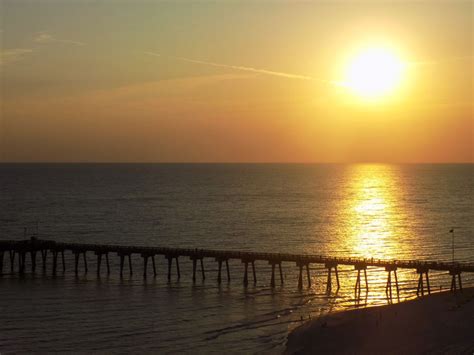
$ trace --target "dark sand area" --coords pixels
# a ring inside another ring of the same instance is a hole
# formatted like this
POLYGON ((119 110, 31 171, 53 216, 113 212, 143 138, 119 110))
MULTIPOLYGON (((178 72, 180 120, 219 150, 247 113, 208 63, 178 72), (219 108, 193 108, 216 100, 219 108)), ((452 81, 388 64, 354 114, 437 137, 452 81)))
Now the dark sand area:
POLYGON ((474 288, 469 288, 455 294, 448 292, 439 293, 409 301, 385 306, 360 309, 336 313, 307 322, 290 333, 288 339, 286 353, 291 354, 441 354, 474 354, 474 288))

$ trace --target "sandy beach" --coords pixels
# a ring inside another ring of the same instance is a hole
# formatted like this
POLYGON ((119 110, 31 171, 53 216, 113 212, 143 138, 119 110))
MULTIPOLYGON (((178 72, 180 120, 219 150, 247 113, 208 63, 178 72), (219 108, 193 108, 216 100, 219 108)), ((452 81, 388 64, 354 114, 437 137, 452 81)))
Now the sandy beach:
POLYGON ((340 312, 307 322, 291 332, 288 338, 286 354, 313 354, 317 353, 346 354, 419 354, 423 353, 438 354, 474 354, 474 288, 469 288, 455 294, 448 292, 439 293, 417 299, 391 305, 340 312))

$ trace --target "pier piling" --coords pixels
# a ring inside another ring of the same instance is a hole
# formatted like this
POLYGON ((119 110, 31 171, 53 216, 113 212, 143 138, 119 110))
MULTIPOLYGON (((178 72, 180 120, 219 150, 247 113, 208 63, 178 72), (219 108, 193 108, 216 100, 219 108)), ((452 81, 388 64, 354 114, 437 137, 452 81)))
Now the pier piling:
POLYGON ((392 282, 391 273, 393 272, 395 278, 395 282, 397 294, 397 298, 399 302, 400 301, 399 294, 399 288, 397 274, 397 267, 394 265, 387 265, 384 270, 388 272, 388 275, 387 282, 385 290, 387 298, 391 301, 392 301, 393 297, 392 296, 392 282))
POLYGON ((42 262, 42 268, 44 272, 46 270, 47 254, 48 250, 47 249, 43 249, 41 250, 42 262))
POLYGON ((270 284, 272 288, 275 287, 275 263, 271 262, 270 261, 272 269, 271 278, 271 282, 270 284))
POLYGON ((306 272, 307 276, 308 287, 311 287, 311 278, 309 268, 309 262, 308 262, 304 260, 300 260, 296 262, 297 267, 299 268, 298 281, 298 289, 300 290, 302 289, 303 279, 303 267, 306 268, 306 272))
POLYGON ((355 297, 356 299, 360 298, 361 290, 361 271, 364 271, 366 294, 368 294, 369 290, 368 284, 367 273, 366 268, 367 270, 367 265, 363 263, 360 263, 355 265, 355 270, 357 270, 357 275, 354 293, 355 293, 355 297))
POLYGON ((255 261, 252 260, 251 262, 252 268, 253 277, 254 285, 257 283, 256 271, 255 266, 255 261))
POLYGON ((456 269, 453 269, 449 271, 449 276, 450 274, 452 278, 451 282, 451 286, 450 290, 453 292, 457 292, 457 288, 456 275, 459 283, 459 289, 462 293, 462 286, 461 275, 461 271, 456 269))
POLYGON ((52 274, 55 275, 56 275, 57 271, 57 262, 58 252, 55 250, 53 250, 53 263, 52 274))
POLYGON ((338 271, 337 267, 338 265, 337 263, 333 261, 328 261, 330 262, 325 262, 325 267, 327 270, 327 286, 326 288, 327 292, 331 292, 332 288, 332 269, 334 269, 334 271, 336 279, 337 290, 339 290, 340 286, 338 271))
POLYGON ((192 275, 193 282, 196 282, 196 268, 197 262, 196 258, 191 258, 193 265, 193 277, 192 275))
POLYGON ((204 267, 203 258, 200 259, 201 268, 202 276, 202 280, 205 280, 205 271, 204 267))
POLYGON ((0 274, 3 274, 3 270, 4 258, 4 251, 2 251, 4 250, 0 251, 0 274))
POLYGON ((98 252, 95 253, 97 257, 97 275, 100 275, 101 265, 102 257, 102 253, 98 252))
MULTIPOLYGON (((275 266, 278 265, 279 270, 280 282, 282 286, 283 284, 283 277, 281 261, 279 260, 270 260, 269 263, 270 264, 272 268, 271 279, 271 284, 270 282, 271 287, 275 287, 275 266)), ((254 282, 255 280, 255 274, 254 276, 254 282)))
POLYGON ((219 285, 221 282, 221 272, 222 264, 222 260, 218 259, 220 260, 216 260, 218 261, 218 272, 217 281, 219 285))
MULTIPOLYGON (((248 261, 242 261, 244 264, 244 274, 243 283, 246 288, 248 285, 248 261)), ((252 264, 253 266, 253 263, 252 264)))
POLYGON ((143 261, 143 277, 146 278, 147 276, 147 265, 149 256, 145 254, 146 255, 142 255, 143 261))
POLYGON ((15 252, 14 250, 10 250, 9 253, 10 261, 11 271, 13 274, 14 270, 14 264, 15 256, 15 252))
POLYGON ((171 281, 171 276, 172 260, 175 259, 177 275, 178 281, 180 278, 180 269, 179 265, 178 256, 174 255, 165 255, 165 257, 168 261, 168 281, 171 281))
MULTIPOLYGON (((36 269, 36 252, 37 251, 33 250, 31 252, 30 250, 31 264, 31 269, 32 273, 34 273, 36 269)), ((2 263, 3 265, 3 262, 2 263)))
POLYGON ((430 293, 430 289, 429 278, 428 274, 429 268, 425 267, 418 267, 416 270, 417 274, 419 274, 419 277, 417 289, 416 293, 418 297, 421 292, 421 296, 424 296, 424 289, 423 274, 425 274, 426 284, 427 282, 427 290, 429 295, 430 293))

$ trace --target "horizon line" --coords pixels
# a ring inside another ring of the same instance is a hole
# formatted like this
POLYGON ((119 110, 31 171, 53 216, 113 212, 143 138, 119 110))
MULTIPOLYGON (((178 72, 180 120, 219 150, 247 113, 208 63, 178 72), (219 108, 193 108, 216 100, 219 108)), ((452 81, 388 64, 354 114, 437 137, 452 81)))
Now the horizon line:
POLYGON ((455 161, 433 162, 428 161, 424 162, 392 162, 370 161, 344 162, 328 162, 306 161, 197 161, 199 162, 191 161, 0 161, 0 165, 13 164, 71 164, 111 164, 130 164, 128 165, 137 164, 189 164, 216 165, 220 164, 235 165, 252 165, 263 164, 286 165, 348 165, 363 164, 386 165, 469 165, 474 164, 474 161, 455 161))

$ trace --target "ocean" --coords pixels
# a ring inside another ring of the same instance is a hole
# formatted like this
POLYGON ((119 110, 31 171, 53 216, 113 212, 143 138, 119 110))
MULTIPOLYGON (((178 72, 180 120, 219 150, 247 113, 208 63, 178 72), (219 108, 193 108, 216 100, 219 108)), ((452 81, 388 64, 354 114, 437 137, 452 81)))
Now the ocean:
MULTIPOLYGON (((226 164, 0 164, 0 238, 20 240, 37 233, 42 237, 58 241, 312 254, 334 256, 355 256, 402 260, 409 259, 452 261, 467 262, 474 262, 473 205, 473 164, 446 165, 226 164)), ((11 273, 7 256, 0 282, 0 352, 134 352, 253 353, 262 352, 277 353, 283 351, 288 332, 304 320, 351 308, 388 304, 385 293, 386 271, 376 268, 368 269, 369 291, 360 301, 354 298, 355 271, 349 267, 340 267, 341 288, 328 294, 326 290, 326 270, 320 265, 311 265, 312 287, 297 290, 297 265, 283 264, 284 284, 270 288, 270 265, 257 261, 257 285, 242 286, 243 268, 239 260, 230 260, 231 281, 217 285, 217 262, 205 259, 206 279, 192 283, 191 261, 180 258, 181 279, 168 282, 166 259, 157 257, 157 277, 143 278, 141 257, 133 258, 134 274, 119 278, 118 256, 111 255, 112 273, 98 277, 95 271, 95 255, 88 256, 89 272, 74 276, 72 255, 66 254, 67 270, 53 277, 50 269, 21 277, 11 273)), ((417 274, 412 270, 399 270, 400 300, 416 297, 417 274)), ((446 273, 429 272, 433 292, 448 288, 451 280, 446 273)), ((463 274, 463 285, 474 286, 474 275, 463 274)))

